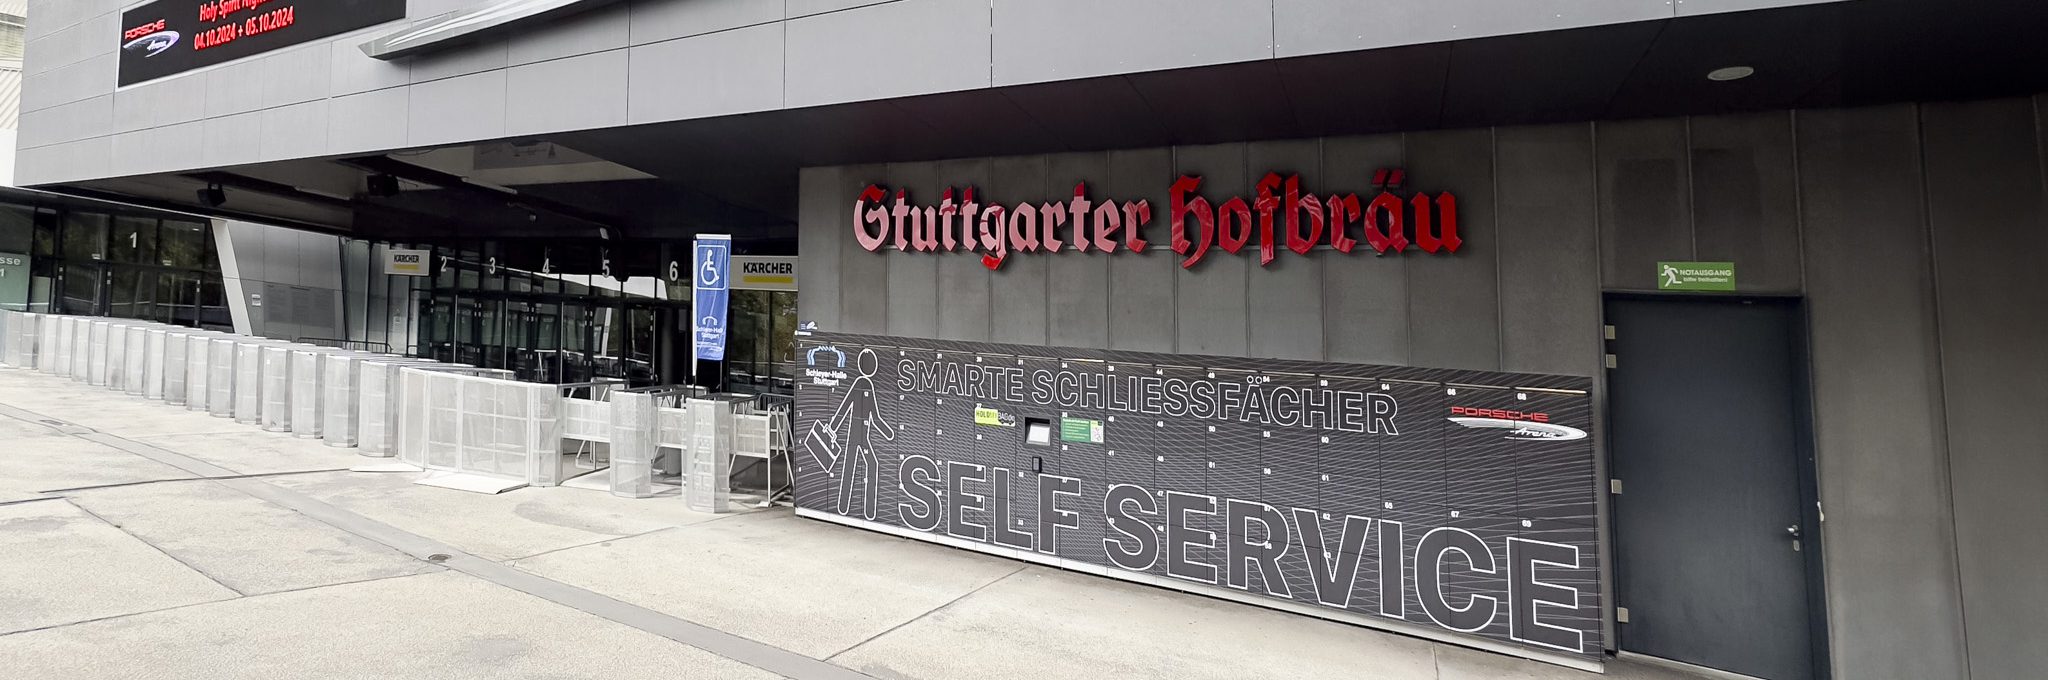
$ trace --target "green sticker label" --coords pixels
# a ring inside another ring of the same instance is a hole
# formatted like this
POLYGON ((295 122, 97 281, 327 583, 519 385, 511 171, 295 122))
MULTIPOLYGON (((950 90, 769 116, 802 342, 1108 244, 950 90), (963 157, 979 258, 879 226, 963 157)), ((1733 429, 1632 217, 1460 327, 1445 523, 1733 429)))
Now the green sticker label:
POLYGON ((987 426, 1009 427, 1015 424, 1014 417, 1000 412, 994 408, 976 407, 974 414, 976 425, 987 426))
POLYGON ((1735 263, 1731 262, 1657 262, 1657 290, 1688 291, 1736 291, 1735 263))
POLYGON ((1088 419, 1062 418, 1060 422, 1060 436, 1062 441, 1086 443, 1103 443, 1103 427, 1101 421, 1088 419))

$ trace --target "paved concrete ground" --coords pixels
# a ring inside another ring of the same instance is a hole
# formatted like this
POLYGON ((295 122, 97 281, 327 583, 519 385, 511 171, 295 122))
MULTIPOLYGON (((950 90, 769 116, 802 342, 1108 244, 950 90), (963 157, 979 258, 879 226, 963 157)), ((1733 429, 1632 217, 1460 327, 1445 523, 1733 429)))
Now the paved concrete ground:
MULTIPOLYGON (((581 489, 524 489, 488 496, 410 484, 412 475, 345 471, 365 459, 343 450, 40 374, 0 368, 0 594, 0 668, 7 677, 42 678, 639 678, 1182 678, 1591 679, 1579 671, 1216 600, 1067 572, 796 518, 784 509, 717 515, 693 513, 676 498, 630 500, 581 489)), ((1612 663, 1609 678, 1677 680, 1669 671, 1612 663)))

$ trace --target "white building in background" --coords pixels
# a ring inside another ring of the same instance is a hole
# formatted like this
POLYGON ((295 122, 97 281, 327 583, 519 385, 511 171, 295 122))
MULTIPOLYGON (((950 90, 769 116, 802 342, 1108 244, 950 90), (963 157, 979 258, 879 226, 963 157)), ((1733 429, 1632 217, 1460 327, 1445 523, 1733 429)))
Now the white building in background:
POLYGON ((0 185, 13 186, 18 124, 23 77, 22 66, 27 8, 27 0, 0 0, 0 185))

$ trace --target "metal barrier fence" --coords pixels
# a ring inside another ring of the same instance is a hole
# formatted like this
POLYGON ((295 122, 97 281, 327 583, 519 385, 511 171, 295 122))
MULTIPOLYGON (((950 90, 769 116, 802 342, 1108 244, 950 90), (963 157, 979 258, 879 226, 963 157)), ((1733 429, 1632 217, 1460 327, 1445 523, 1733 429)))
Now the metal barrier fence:
POLYGON ((365 352, 379 354, 391 354, 391 348, 389 343, 380 341, 367 341, 324 338, 312 338, 303 337, 295 339, 297 343, 360 352, 365 352))
POLYGON ((735 457, 766 459, 773 488, 775 459, 788 453, 790 401, 781 395, 707 395, 702 388, 675 386, 633 389, 616 380, 560 385, 518 382, 506 371, 140 321, 0 310, 0 366, 33 370, 305 438, 319 438, 334 447, 355 447, 366 457, 396 457, 425 469, 466 473, 549 487, 606 463, 606 485, 614 495, 639 498, 654 495, 661 461, 677 461, 659 472, 676 476, 692 508, 724 512, 735 457), (565 464, 564 442, 573 442, 580 456, 565 464))

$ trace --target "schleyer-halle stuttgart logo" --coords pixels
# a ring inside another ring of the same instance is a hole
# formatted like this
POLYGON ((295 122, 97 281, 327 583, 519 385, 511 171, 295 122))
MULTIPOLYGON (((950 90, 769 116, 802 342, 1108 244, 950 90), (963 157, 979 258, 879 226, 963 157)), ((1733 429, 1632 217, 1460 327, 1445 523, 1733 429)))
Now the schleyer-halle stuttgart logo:
MULTIPOLYGON (((874 445, 876 437, 893 442, 898 431, 882 417, 873 379, 879 367, 879 356, 871 349, 863 349, 855 360, 857 374, 849 384, 844 398, 829 419, 815 423, 807 436, 805 446, 816 462, 838 480, 838 514, 853 515, 858 502, 858 514, 869 520, 876 520, 879 477, 879 460, 874 445), (864 490, 856 500, 855 488, 858 483, 864 490)), ((838 365, 844 367, 844 354, 835 348, 830 352, 837 355, 838 365)), ((811 364, 816 365, 820 357, 815 348, 808 357, 811 364)))

